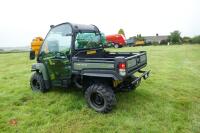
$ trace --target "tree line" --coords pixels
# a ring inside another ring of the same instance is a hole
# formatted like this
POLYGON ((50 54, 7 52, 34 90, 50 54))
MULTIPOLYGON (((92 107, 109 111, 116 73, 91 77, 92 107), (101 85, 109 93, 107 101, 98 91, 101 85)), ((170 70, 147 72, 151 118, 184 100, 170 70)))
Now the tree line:
MULTIPOLYGON (((169 36, 168 37, 167 43, 168 42, 172 44, 180 44, 185 43, 196 44, 200 44, 200 35, 194 36, 195 37, 183 36, 182 38, 181 33, 181 32, 177 30, 176 30, 172 32, 171 32, 169 36)), ((135 38, 138 40, 144 40, 144 36, 143 38, 141 34, 138 34, 135 38)), ((125 37, 125 33, 123 29, 121 29, 123 28, 119 29, 118 34, 123 34, 125 37)))
POLYGON ((177 30, 176 30, 172 32, 171 32, 169 37, 169 41, 174 44, 176 44, 189 43, 194 44, 200 44, 200 35, 192 37, 187 36, 181 37, 181 32, 177 30))

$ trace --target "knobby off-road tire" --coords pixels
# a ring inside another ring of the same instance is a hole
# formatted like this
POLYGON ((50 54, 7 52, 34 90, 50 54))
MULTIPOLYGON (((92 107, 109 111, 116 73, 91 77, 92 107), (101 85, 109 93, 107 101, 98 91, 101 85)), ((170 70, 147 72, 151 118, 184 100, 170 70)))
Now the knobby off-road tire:
POLYGON ((88 105, 96 111, 98 112, 105 113, 110 112, 115 104, 116 104, 116 100, 115 95, 113 91, 110 86, 108 86, 100 83, 96 83, 88 87, 86 91, 85 92, 85 97, 88 104, 88 105))
POLYGON ((30 81, 30 85, 32 90, 35 91, 43 92, 43 93, 47 91, 47 89, 45 87, 44 78, 43 80, 42 74, 41 74, 37 72, 33 73, 33 75, 31 77, 30 81))

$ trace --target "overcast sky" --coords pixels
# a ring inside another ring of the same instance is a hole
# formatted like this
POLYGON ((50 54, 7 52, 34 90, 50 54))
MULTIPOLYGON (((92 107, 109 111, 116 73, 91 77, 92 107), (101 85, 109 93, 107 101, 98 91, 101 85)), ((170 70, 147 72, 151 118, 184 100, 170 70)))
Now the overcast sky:
POLYGON ((192 36, 200 34, 200 0, 97 0, 42 0, 2 0, 0 3, 0 47, 21 46, 29 46, 31 42, 34 37, 39 36, 45 37, 50 25, 54 23, 54 25, 65 22, 71 22, 83 24, 93 24, 99 27, 100 30, 106 34, 114 34, 118 32, 119 28, 123 28, 125 31, 126 37, 134 36, 137 34, 141 34, 145 36, 150 35, 154 35, 157 33, 160 35, 166 35, 175 30, 181 31, 181 35, 183 36, 187 35, 192 36))

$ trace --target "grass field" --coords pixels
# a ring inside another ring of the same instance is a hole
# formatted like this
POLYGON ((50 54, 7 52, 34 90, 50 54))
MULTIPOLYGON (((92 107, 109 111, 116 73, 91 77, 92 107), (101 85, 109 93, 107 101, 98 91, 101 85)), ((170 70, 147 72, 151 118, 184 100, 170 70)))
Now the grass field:
POLYGON ((36 133, 79 132, 92 132, 90 133, 99 132, 103 133, 106 132, 114 132, 125 133, 132 132, 141 133, 146 132, 157 133, 191 133, 189 132, 200 133, 200 45, 185 45, 183 46, 159 46, 137 47, 114 49, 109 49, 112 51, 133 51, 146 50, 148 53, 148 66, 146 69, 151 69, 151 75, 149 79, 141 83, 141 85, 136 91, 116 93, 116 96, 118 101, 117 105, 111 113, 107 114, 103 114, 97 113, 87 107, 85 100, 81 91, 72 88, 66 92, 61 89, 56 89, 44 94, 32 92, 29 86, 29 79, 31 74, 30 69, 33 62, 28 60, 28 53, 20 53, 0 54, 0 132, 5 132, 10 133, 14 132, 25 133, 25 132, 36 133))

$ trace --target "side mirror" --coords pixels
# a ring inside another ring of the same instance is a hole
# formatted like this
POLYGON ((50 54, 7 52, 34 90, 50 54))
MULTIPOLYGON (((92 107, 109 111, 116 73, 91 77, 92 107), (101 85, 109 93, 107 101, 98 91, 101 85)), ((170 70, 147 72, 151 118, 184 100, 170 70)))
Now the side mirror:
POLYGON ((55 25, 50 25, 50 28, 53 28, 54 26, 55 25))
POLYGON ((30 53, 30 57, 29 55, 30 60, 34 60, 35 58, 35 51, 31 50, 30 53))

